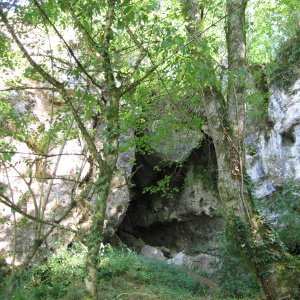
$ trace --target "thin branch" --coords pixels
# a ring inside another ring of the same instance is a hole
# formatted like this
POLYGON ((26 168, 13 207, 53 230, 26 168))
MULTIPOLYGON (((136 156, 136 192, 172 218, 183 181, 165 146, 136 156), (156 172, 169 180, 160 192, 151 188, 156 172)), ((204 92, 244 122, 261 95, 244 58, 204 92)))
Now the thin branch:
POLYGON ((54 24, 50 19, 41 6, 37 0, 33 0, 33 1, 39 10, 43 17, 44 17, 54 30, 58 36, 62 41, 66 47, 71 56, 75 61, 79 68, 93 84, 101 90, 104 88, 91 76, 89 74, 78 59, 74 53, 72 49, 65 40, 58 30, 54 24))
POLYGON ((79 232, 78 231, 73 229, 62 226, 58 224, 57 225, 57 221, 52 221, 42 220, 26 213, 18 206, 12 203, 7 197, 2 194, 0 194, 0 202, 9 207, 16 212, 20 214, 33 221, 49 225, 54 226, 60 229, 68 231, 75 233, 79 232))
POLYGON ((9 178, 25 178, 41 180, 58 180, 74 182, 81 183, 83 182, 79 181, 78 182, 74 179, 67 178, 62 176, 47 176, 43 177, 33 176, 26 176, 22 174, 20 175, 9 176, 9 178))
POLYGON ((31 53, 29 54, 33 57, 43 57, 48 58, 54 61, 54 60, 62 64, 62 65, 66 65, 70 67, 73 67, 74 65, 73 63, 65 60, 61 58, 53 56, 53 54, 49 55, 45 54, 39 54, 31 53))
POLYGON ((71 153, 47 154, 28 153, 27 152, 9 151, 0 151, 0 153, 5 154, 11 154, 28 155, 38 156, 47 157, 65 156, 85 156, 85 154, 81 153, 71 153))
POLYGON ((134 82, 123 90, 120 94, 120 98, 121 97, 125 94, 134 89, 147 79, 150 75, 156 71, 156 69, 163 63, 159 63, 154 66, 143 76, 139 79, 134 82))
MULTIPOLYGON (((15 268, 16 250, 16 241, 17 231, 16 216, 15 211, 12 211, 13 219, 13 252, 12 267, 12 271, 11 278, 13 278, 15 273, 15 268)), ((10 180, 8 174, 8 172, 7 167, 5 162, 1 157, 2 164, 4 165, 5 171, 6 176, 9 189, 11 198, 12 204, 14 204, 14 195, 10 180)))
MULTIPOLYGON (((31 187, 31 184, 27 182, 26 177, 22 174, 21 173, 16 167, 11 164, 10 163, 10 167, 11 167, 19 174, 18 178, 19 177, 23 180, 26 185, 33 200, 34 205, 35 209, 35 217, 38 217, 38 205, 36 197, 34 192, 31 187)), ((8 178, 11 178, 13 176, 8 176, 8 178)), ((30 175, 29 179, 31 180, 32 178, 30 175)))
POLYGON ((56 90, 56 88, 50 87, 41 87, 25 86, 16 86, 18 87, 13 87, 0 89, 0 92, 11 91, 28 90, 56 90))
MULTIPOLYGON (((44 186, 45 188, 45 179, 43 179, 40 185, 40 199, 38 209, 38 215, 40 219, 44 219, 44 214, 49 200, 49 196, 52 186, 54 179, 50 180, 50 184, 45 198, 44 186)), ((46 153, 48 153, 50 149, 51 137, 53 132, 54 108, 54 91, 52 91, 51 94, 51 109, 49 125, 49 132, 46 143, 46 153)), ((50 51, 50 57, 53 53, 51 41, 50 41, 48 28, 46 24, 46 21, 43 21, 44 25, 47 35, 48 43, 50 51)), ((43 165, 42 174, 46 174, 47 164, 48 157, 44 157, 41 161, 43 165)), ((43 226, 42 227, 42 223, 38 223, 37 230, 35 238, 38 239, 40 238, 43 226)), ((51 58, 51 75, 53 78, 54 74, 54 70, 53 68, 54 64, 53 59, 51 58)), ((59 161, 61 157, 59 155, 58 159, 59 161)), ((72 127, 73 121, 73 120, 72 120, 71 125, 72 127)), ((55 169, 57 165, 58 164, 56 164, 55 169)), ((55 176, 55 172, 53 175, 55 176)))

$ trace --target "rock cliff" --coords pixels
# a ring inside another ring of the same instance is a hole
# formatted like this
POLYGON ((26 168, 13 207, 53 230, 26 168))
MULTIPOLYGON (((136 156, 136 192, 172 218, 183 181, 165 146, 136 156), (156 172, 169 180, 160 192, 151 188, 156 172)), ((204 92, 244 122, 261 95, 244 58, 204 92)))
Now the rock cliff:
MULTIPOLYGON (((160 248, 169 258, 184 250, 189 255, 215 255, 219 249, 218 235, 223 229, 224 223, 217 191, 217 168, 214 148, 210 138, 201 132, 191 131, 183 136, 175 131, 167 143, 159 143, 151 154, 135 154, 135 148, 122 152, 118 160, 119 172, 114 180, 107 211, 107 232, 110 236, 116 232, 126 242, 132 239, 142 247, 145 243, 160 248), (159 182, 164 182, 164 189, 150 189, 159 182)), ((88 174, 91 166, 80 139, 70 139, 65 142, 64 147, 52 147, 40 178, 42 156, 35 152, 31 144, 8 137, 4 139, 17 153, 9 163, 2 164, 0 172, 0 183, 5 192, 28 213, 34 214, 35 206, 47 199, 45 214, 46 218, 57 218, 71 203, 76 182, 84 180, 88 174), (63 153, 58 164, 56 155, 63 153)), ((246 160, 248 173, 255 185, 255 193, 258 198, 268 196, 281 187, 286 180, 300 181, 300 79, 287 91, 273 90, 268 107, 268 114, 264 120, 250 120, 246 138, 247 151, 246 160)), ((19 225, 15 242, 13 238, 13 227, 14 219, 10 208, 0 204, 0 251, 4 252, 9 263, 12 259, 13 247, 16 242, 17 262, 23 261, 24 254, 31 248, 36 228, 34 224, 17 213, 15 222, 19 225)), ((46 95, 36 95, 12 94, 9 101, 14 107, 16 115, 29 114, 47 129, 52 105, 46 95)), ((70 212, 69 217, 61 224, 76 230, 86 222, 84 207, 79 205, 70 212)), ((64 231, 57 231, 47 243, 49 249, 59 241, 70 242, 74 235, 64 231)), ((122 138, 122 142, 133 136, 132 132, 122 138)), ((159 125, 154 122, 153 131, 159 125)))
POLYGON ((248 148, 247 161, 247 171, 256 187, 255 192, 257 197, 261 198, 269 195, 281 187, 286 180, 300 181, 300 89, 300 79, 287 91, 282 91, 274 89, 269 100, 268 113, 264 122, 256 122, 256 126, 248 126, 248 134, 246 138, 246 143, 248 148))

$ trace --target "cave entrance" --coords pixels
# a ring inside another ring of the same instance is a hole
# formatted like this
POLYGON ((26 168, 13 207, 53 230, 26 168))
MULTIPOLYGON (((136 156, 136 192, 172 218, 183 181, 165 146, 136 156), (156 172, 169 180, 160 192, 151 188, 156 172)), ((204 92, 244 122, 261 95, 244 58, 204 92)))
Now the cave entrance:
POLYGON ((137 155, 134 173, 132 178, 131 201, 124 219, 119 227, 118 234, 121 239, 130 246, 137 248, 143 244, 134 241, 141 240, 148 245, 168 248, 172 252, 183 251, 197 253, 215 253, 218 248, 218 232, 222 232, 224 224, 223 219, 220 215, 221 208, 217 191, 217 165, 215 151, 212 141, 207 136, 198 148, 193 150, 183 164, 167 163, 161 161, 158 154, 147 155, 137 155), (147 188, 155 185, 166 176, 170 179, 168 188, 171 195, 159 192, 148 192, 147 188))

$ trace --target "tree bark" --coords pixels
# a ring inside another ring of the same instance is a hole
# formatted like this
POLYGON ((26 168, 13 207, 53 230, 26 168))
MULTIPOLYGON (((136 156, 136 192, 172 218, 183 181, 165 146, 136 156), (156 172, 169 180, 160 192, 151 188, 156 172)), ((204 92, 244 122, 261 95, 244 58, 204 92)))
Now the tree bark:
MULTIPOLYGON (((245 159, 244 150, 245 110, 248 74, 246 62, 245 11, 248 0, 226 0, 226 7, 227 20, 226 27, 226 33, 228 53, 228 65, 229 69, 227 97, 226 101, 221 93, 215 86, 208 88, 200 88, 202 96, 209 132, 213 140, 217 156, 218 170, 218 186, 220 197, 224 210, 227 223, 226 230, 228 236, 237 251, 245 260, 256 275, 267 300, 292 299, 299 299, 299 273, 300 267, 299 260, 289 254, 274 231, 255 209, 251 196, 247 188, 244 163, 245 159)), ((194 15, 200 15, 194 13, 188 18, 192 21, 194 15)), ((189 25, 186 31, 191 32, 189 25)), ((184 1, 191 4, 191 0, 184 1)), ((183 10, 184 14, 189 11, 183 10)), ((197 54, 199 63, 199 53, 197 54)))

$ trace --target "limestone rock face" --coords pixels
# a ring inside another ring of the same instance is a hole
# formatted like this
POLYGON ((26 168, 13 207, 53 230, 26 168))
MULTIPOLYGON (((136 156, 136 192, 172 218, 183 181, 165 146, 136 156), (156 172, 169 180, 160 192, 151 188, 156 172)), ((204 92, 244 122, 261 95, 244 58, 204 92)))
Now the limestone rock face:
MULTIPOLYGON (((12 202, 18 205, 25 213, 35 216, 36 212, 36 207, 45 206, 44 219, 49 220, 57 220, 69 206, 74 195, 73 190, 76 181, 80 181, 87 173, 89 164, 83 161, 83 155, 80 155, 82 148, 76 140, 67 141, 64 147, 64 155, 62 155, 58 164, 57 163, 58 154, 60 150, 58 147, 50 151, 51 157, 48 158, 44 174, 40 173, 38 166, 40 161, 34 161, 39 157, 34 155, 33 151, 24 143, 10 139, 10 145, 14 146, 21 154, 14 155, 10 161, 5 163, 6 168, 2 167, 0 171, 0 181, 4 188, 4 192, 12 202), (32 178, 27 174, 33 173, 32 178)), ((36 225, 30 220, 18 213, 15 213, 17 226, 16 237, 16 264, 20 263, 31 249, 36 230, 36 225)), ((12 210, 0 202, 0 215, 3 222, 0 223, 0 248, 6 255, 7 261, 11 263, 14 240, 13 227, 14 226, 12 210)), ((72 240, 75 234, 63 230, 57 231, 55 230, 51 238, 46 241, 49 248, 53 247, 59 242, 67 244, 72 240)), ((76 230, 79 222, 83 216, 83 212, 76 206, 69 214, 65 220, 61 222, 61 225, 76 230)), ((48 226, 44 226, 45 230, 51 228, 48 226)))
POLYGON ((250 150, 247 156, 247 169, 248 173, 256 185, 256 197, 263 197, 272 194, 277 188, 281 186, 284 181, 291 180, 300 181, 300 79, 287 91, 273 90, 269 102, 267 122, 262 126, 254 128, 249 133, 246 139, 247 146, 250 150))
MULTIPOLYGON (((13 93, 7 101, 14 107, 16 115, 26 114, 33 118, 29 128, 32 132, 32 140, 21 142, 9 137, 4 138, 0 142, 5 142, 17 152, 11 159, 4 164, 0 163, 0 187, 11 202, 20 206, 25 213, 35 216, 39 207, 45 207, 44 213, 44 219, 51 221, 58 220, 82 190, 81 183, 90 176, 91 166, 87 158, 84 143, 79 139, 68 139, 60 145, 50 147, 47 159, 36 152, 39 144, 36 130, 38 126, 44 126, 45 130, 49 129, 49 122, 52 105, 45 95, 38 94, 29 96, 13 93)), ((112 235, 124 217, 130 200, 128 183, 128 179, 131 175, 135 152, 134 147, 121 152, 117 161, 117 171, 112 181, 107 208, 106 232, 108 236, 112 235)), ((37 231, 36 224, 20 214, 16 212, 16 222, 17 226, 16 237, 16 264, 21 263, 31 248, 37 231)), ((0 202, 0 250, 5 254, 8 264, 12 261, 14 239, 13 228, 14 224, 12 210, 0 202)), ((86 230, 90 224, 87 209, 79 203, 69 213, 61 225, 75 230, 80 229, 86 230)), ((59 243, 67 244, 71 242, 74 237, 74 233, 62 230, 55 230, 47 240, 46 247, 53 248, 59 243)), ((133 136, 133 132, 129 132, 119 139, 122 146, 133 136)), ((102 147, 101 133, 97 141, 97 145, 100 151, 102 147)), ((50 227, 46 224, 41 232, 45 233, 50 227)), ((10 124, 0 124, 5 127, 10 124)), ((57 107, 53 106, 56 112, 57 107)))
POLYGON ((153 122, 151 135, 154 137, 150 144, 150 145, 154 150, 153 156, 154 156, 160 160, 160 162, 169 163, 179 162, 184 161, 199 144, 199 143, 204 137, 203 133, 199 129, 198 131, 187 128, 176 128, 176 125, 167 127, 165 123, 161 122, 159 119, 153 122))
POLYGON ((198 169, 202 167, 200 167, 195 164, 191 164, 186 174, 184 189, 180 197, 179 205, 178 210, 182 211, 179 214, 188 214, 199 215, 204 214, 212 217, 220 208, 220 204, 218 196, 213 184, 214 183, 209 181, 214 179, 210 178, 205 178, 203 173, 198 169))
MULTIPOLYGON (((149 145, 154 149, 153 155, 136 155, 133 148, 128 149, 119 155, 117 163, 117 171, 112 181, 106 214, 105 234, 111 237, 118 229, 132 235, 144 242, 134 243, 133 247, 142 248, 147 244, 145 249, 151 253, 151 245, 158 247, 166 247, 179 254, 173 258, 175 264, 182 263, 186 259, 186 265, 197 266, 212 273, 213 269, 211 263, 214 259, 214 249, 218 248, 217 233, 223 230, 224 224, 217 189, 217 165, 213 145, 208 136, 202 133, 193 131, 181 131, 173 128, 164 130, 160 121, 153 122, 152 134, 162 135, 161 139, 157 138, 157 143, 149 145), (150 186, 159 187, 158 183, 165 178, 168 179, 163 189, 147 190, 150 186), (191 248, 197 248, 196 256, 191 255, 191 248), (135 158, 137 162, 133 173, 132 169, 135 158)), ((63 156, 57 161, 62 147, 58 146, 50 150, 45 169, 40 168, 41 157, 34 155, 34 151, 28 144, 9 138, 4 139, 19 152, 5 165, 0 167, 0 188, 27 213, 34 215, 36 205, 48 198, 44 218, 51 220, 57 219, 70 203, 75 192, 74 184, 89 175, 90 163, 86 161, 82 141, 75 139, 68 140, 64 147, 63 156), (36 174, 30 178, 29 174, 36 174)), ((300 79, 287 92, 274 90, 269 100, 268 115, 265 122, 252 119, 247 129, 246 142, 247 153, 246 157, 247 171, 255 185, 257 198, 272 194, 285 181, 290 179, 300 181, 300 79)), ((31 130, 36 130, 38 124, 44 124, 46 131, 49 127, 48 120, 52 105, 48 101, 47 95, 38 94, 22 97, 18 94, 14 94, 9 101, 14 105, 16 115, 29 114, 37 121, 31 130)), ((12 259, 13 235, 13 217, 10 209, 0 203, 0 251, 4 251, 9 263, 12 259)), ((21 262, 34 240, 35 225, 16 213, 18 229, 16 237, 17 247, 17 262, 21 262)), ((85 213, 79 205, 73 209, 61 225, 75 229, 85 226, 85 213)), ((75 235, 67 231, 56 230, 48 243, 48 248, 52 247, 59 241, 70 242, 75 235)), ((119 139, 121 145, 133 137, 134 132, 130 131, 119 139)), ((101 136, 102 132, 100 127, 97 142, 98 149, 102 148, 101 136)))

